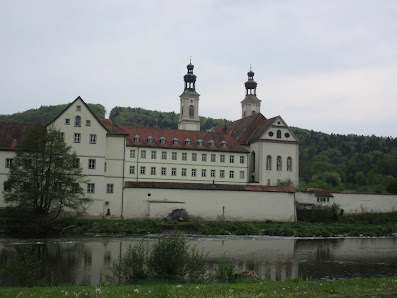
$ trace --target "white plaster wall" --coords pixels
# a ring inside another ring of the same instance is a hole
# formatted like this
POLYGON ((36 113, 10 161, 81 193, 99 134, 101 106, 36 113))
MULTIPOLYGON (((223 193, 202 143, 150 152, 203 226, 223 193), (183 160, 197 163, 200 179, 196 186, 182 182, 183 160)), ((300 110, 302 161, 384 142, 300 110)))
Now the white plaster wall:
POLYGON ((298 144, 285 143, 273 142, 258 142, 259 146, 257 156, 259 156, 258 160, 259 182, 262 185, 267 185, 267 180, 270 179, 270 185, 277 185, 278 180, 283 181, 290 179, 297 188, 299 181, 299 148, 298 144), (272 158, 272 165, 271 170, 266 170, 266 159, 269 154, 272 158), (292 158, 292 171, 287 171, 287 160, 288 156, 292 158), (281 156, 282 159, 281 170, 277 170, 277 156, 281 156))
POLYGON ((397 210, 397 195, 373 194, 354 194, 336 193, 332 193, 334 197, 334 202, 340 205, 346 214, 362 213, 363 211, 370 212, 391 212, 397 210))
POLYGON ((247 221, 263 221, 268 220, 290 222, 295 221, 295 205, 293 193, 241 191, 191 190, 131 188, 126 188, 124 198, 124 217, 138 219, 164 217, 169 214, 170 210, 181 208, 181 205, 192 216, 197 216, 206 220, 247 221), (151 206, 154 204, 161 204, 157 207, 151 206), (167 206, 162 209, 161 206, 167 206))

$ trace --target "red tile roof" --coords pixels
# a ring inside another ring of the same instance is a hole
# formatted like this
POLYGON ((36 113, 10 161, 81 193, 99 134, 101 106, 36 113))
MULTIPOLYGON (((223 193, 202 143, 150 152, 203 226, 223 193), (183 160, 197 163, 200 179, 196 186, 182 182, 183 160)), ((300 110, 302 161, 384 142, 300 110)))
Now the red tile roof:
MULTIPOLYGON (((267 119, 260 113, 256 113, 249 116, 227 124, 226 128, 227 128, 226 132, 230 134, 234 138, 242 145, 259 140, 264 133, 271 127, 278 116, 268 119, 267 119)), ((217 126, 211 130, 217 132, 224 131, 224 126, 217 126)), ((296 141, 287 141, 277 140, 277 142, 296 143, 296 141)))
POLYGON ((113 123, 113 121, 108 119, 98 118, 98 119, 103 126, 107 131, 107 134, 114 135, 126 135, 129 133, 127 133, 121 128, 117 125, 113 123))
POLYGON ((127 146, 139 146, 143 147, 166 148, 202 150, 214 151, 235 152, 239 152, 248 153, 249 151, 238 143, 230 134, 222 132, 213 132, 191 131, 163 128, 135 127, 125 126, 120 126, 123 130, 129 134, 127 138, 127 146), (140 137, 140 141, 137 142, 133 140, 136 134, 140 137), (147 139, 150 135, 153 139, 153 143, 148 143, 147 139), (185 142, 186 138, 191 140, 191 145, 186 145, 185 142), (172 139, 178 138, 178 144, 173 144, 172 139), (160 143, 160 138, 165 137, 165 144, 160 143), (204 145, 198 145, 196 141, 201 139, 204 145), (222 140, 226 142, 226 146, 224 148, 221 144, 222 140), (214 140, 214 146, 209 145, 210 140, 214 140))
POLYGON ((148 188, 171 189, 181 189, 204 190, 218 190, 241 191, 247 191, 270 192, 280 192, 295 193, 295 188, 288 186, 272 186, 250 185, 244 185, 222 184, 215 184, 193 183, 184 183, 162 182, 141 182, 125 181, 125 188, 148 188))
POLYGON ((325 190, 317 188, 309 188, 308 187, 307 192, 314 192, 315 197, 333 197, 333 195, 327 190, 325 190))
POLYGON ((18 122, 4 121, 0 121, 0 149, 5 150, 14 150, 21 141, 28 131, 34 126, 35 122, 18 122))

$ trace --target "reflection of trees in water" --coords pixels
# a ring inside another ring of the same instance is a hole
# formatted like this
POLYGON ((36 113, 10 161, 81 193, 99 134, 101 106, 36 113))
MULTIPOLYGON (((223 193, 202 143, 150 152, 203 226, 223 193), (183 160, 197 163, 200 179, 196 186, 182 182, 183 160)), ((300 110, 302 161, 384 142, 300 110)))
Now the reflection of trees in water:
MULTIPOLYGON (((36 279, 40 279, 49 284, 77 283, 79 277, 76 272, 81 262, 81 256, 83 256, 85 267, 90 267, 92 260, 91 250, 86 249, 83 244, 77 243, 70 244, 60 243, 47 243, 44 244, 6 245, 0 252, 0 262, 1 268, 7 268, 8 274, 10 275, 21 274, 17 272, 19 267, 25 265, 28 272, 30 270, 29 266, 33 263, 39 267, 36 273, 34 273, 36 279)), ((33 273, 25 272, 29 275, 33 275, 33 273)))

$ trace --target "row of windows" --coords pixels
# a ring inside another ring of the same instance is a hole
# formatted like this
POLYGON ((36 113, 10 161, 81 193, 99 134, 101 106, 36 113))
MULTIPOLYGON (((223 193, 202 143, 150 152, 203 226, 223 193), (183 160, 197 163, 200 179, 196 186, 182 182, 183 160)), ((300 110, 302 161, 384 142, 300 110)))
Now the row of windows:
MULTIPOLYGON (((81 123, 82 121, 80 116, 76 116, 75 118, 74 125, 76 127, 81 127, 81 123)), ((65 125, 70 125, 71 121, 70 122, 70 118, 65 118, 65 125)), ((85 126, 91 126, 91 120, 86 120, 85 122, 85 126)))
MULTIPOLYGON (((201 169, 201 177, 209 177, 213 178, 217 177, 216 174, 216 170, 212 169, 209 170, 205 169, 201 169)), ((190 168, 190 173, 191 177, 197 177, 199 173, 196 168, 192 168, 191 170, 190 168)), ((140 175, 146 175, 147 173, 146 166, 141 166, 139 171, 140 175)), ((167 175, 167 168, 162 166, 159 173, 163 176, 167 175)), ((150 167, 150 175, 157 175, 157 167, 150 167)), ((182 168, 181 171, 181 176, 186 177, 188 174, 188 169, 186 168, 182 168)), ((225 178, 225 175, 226 171, 224 170, 219 170, 218 172, 219 178, 225 178)), ((178 174, 177 172, 177 168, 171 168, 171 176, 177 176, 178 174)), ((229 178, 235 178, 234 176, 235 171, 233 170, 228 170, 229 178)), ((135 166, 130 166, 129 171, 130 174, 135 174, 135 166)), ((240 179, 244 179, 244 171, 240 171, 240 179)))
MULTIPOLYGON (((277 130, 276 134, 277 138, 281 138, 282 132, 281 134, 281 130, 277 130)), ((267 134, 271 137, 275 136, 273 135, 275 134, 271 131, 267 134)), ((285 138, 289 138, 290 136, 290 135, 288 132, 284 134, 285 138)))
MULTIPOLYGON (((149 143, 153 143, 154 140, 153 137, 149 136, 146 138, 146 142, 149 143)), ((191 145, 192 143, 192 141, 188 138, 187 137, 184 141, 185 145, 191 145)), ((201 139, 197 139, 196 143, 198 146, 202 146, 205 144, 204 143, 201 139)), ((158 140, 160 144, 166 144, 166 139, 163 137, 162 137, 158 140)), ((134 142, 140 142, 141 139, 139 135, 135 135, 134 138, 134 142)), ((174 137, 172 140, 172 144, 179 144, 179 142, 178 138, 174 137)), ((211 140, 207 143, 210 147, 215 146, 215 141, 211 140)), ((224 140, 223 139, 220 143, 222 147, 226 147, 227 145, 226 141, 224 140)))
MULTIPOLYGON (((210 154, 202 153, 201 156, 201 161, 206 162, 207 158, 208 156, 211 162, 216 162, 216 154, 210 154)), ((162 151, 161 154, 161 159, 163 160, 167 160, 168 151, 162 151)), ((146 159, 147 154, 146 150, 141 150, 140 153, 140 158, 145 159, 146 159)), ((177 160, 178 156, 178 152, 171 152, 171 160, 177 160)), ((135 149, 130 149, 130 158, 136 158, 135 149)), ((187 161, 188 157, 186 152, 181 153, 181 157, 183 161, 187 161)), ((151 151, 151 159, 157 159, 157 151, 151 151)), ((192 153, 191 156, 191 160, 193 161, 197 161, 197 153, 192 153)), ((229 155, 229 161, 230 163, 234 163, 235 159, 235 155, 229 155)), ((244 164, 245 160, 245 156, 240 156, 239 159, 241 164, 244 164)), ((220 158, 220 162, 225 162, 225 155, 221 153, 220 158)))
MULTIPOLYGON (((268 155, 266 159, 266 170, 272 170, 272 156, 268 155)), ((276 169, 279 171, 283 170, 282 169, 282 158, 281 156, 277 156, 276 163, 276 169)), ((252 152, 251 155, 251 172, 254 172, 255 170, 255 163, 256 165, 255 156, 255 152, 252 152)), ((292 159, 291 157, 287 157, 287 165, 286 167, 287 171, 292 171, 292 159)))
MULTIPOLYGON (((92 144, 96 144, 97 142, 97 135, 95 134, 90 134, 89 137, 89 143, 92 144)), ((81 141, 81 133, 74 133, 74 137, 73 139, 74 143, 80 143, 81 141)), ((65 138, 65 134, 64 132, 60 132, 60 137, 63 141, 65 138)))

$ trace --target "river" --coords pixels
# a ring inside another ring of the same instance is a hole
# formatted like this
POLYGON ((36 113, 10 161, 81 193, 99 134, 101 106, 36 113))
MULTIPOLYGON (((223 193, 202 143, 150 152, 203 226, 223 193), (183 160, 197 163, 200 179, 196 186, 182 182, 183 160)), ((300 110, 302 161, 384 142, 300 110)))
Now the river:
MULTIPOLYGON (((208 253, 209 265, 211 269, 224 254, 232 259, 238 272, 249 270, 254 270, 260 278, 276 280, 284 280, 289 277, 311 278, 315 280, 326 280, 362 277, 376 277, 397 275, 397 237, 389 238, 317 238, 311 239, 255 236, 251 237, 233 236, 221 236, 205 237, 187 237, 191 244, 208 253)), ((110 274, 109 266, 113 261, 117 261, 127 248, 143 239, 145 247, 149 249, 156 240, 157 236, 150 236, 142 238, 132 237, 90 237, 39 239, 26 239, 0 238, 0 264, 10 264, 16 259, 17 253, 27 249, 32 252, 40 255, 46 266, 50 267, 55 276, 55 280, 61 283, 82 283, 95 285, 106 282, 106 276, 110 274)))

